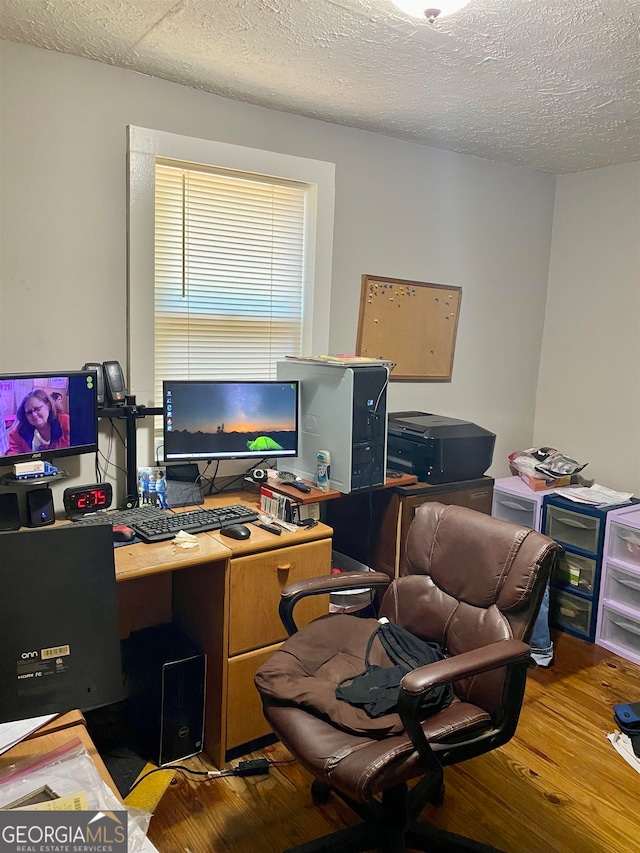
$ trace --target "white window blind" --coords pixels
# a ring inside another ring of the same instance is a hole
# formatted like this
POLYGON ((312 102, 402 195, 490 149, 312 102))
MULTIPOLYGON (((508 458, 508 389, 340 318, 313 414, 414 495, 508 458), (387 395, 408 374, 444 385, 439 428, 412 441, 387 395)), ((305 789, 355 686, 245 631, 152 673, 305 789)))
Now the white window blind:
POLYGON ((309 185, 253 175, 212 169, 156 159, 155 176, 155 400, 162 401, 162 379, 274 379, 276 360, 301 353, 305 274, 305 206, 309 185))

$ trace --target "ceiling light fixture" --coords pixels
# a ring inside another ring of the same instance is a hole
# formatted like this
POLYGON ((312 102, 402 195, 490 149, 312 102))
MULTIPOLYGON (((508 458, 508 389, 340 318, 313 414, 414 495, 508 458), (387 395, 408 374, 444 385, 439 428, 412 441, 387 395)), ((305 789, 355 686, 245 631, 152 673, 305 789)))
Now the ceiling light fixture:
POLYGON ((400 10, 413 17, 420 18, 425 18, 432 24, 437 18, 441 18, 454 13, 465 7, 470 0, 441 0, 434 2, 430 7, 429 0, 391 0, 400 10))

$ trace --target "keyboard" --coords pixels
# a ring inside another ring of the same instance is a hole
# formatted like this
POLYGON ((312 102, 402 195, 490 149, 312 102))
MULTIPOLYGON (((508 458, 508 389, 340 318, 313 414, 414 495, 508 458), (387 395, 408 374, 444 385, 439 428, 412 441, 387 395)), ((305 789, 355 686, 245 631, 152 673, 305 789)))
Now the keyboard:
POLYGON ((233 524, 248 523, 258 519, 258 513, 243 505, 232 505, 208 509, 200 509, 178 513, 164 511, 164 515, 160 518, 149 518, 129 524, 143 542, 152 543, 172 539, 179 531, 183 531, 194 534, 218 529, 233 524))
POLYGON ((104 511, 71 519, 74 524, 85 526, 87 525, 106 524, 113 526, 120 525, 133 527, 135 523, 138 523, 151 518, 163 517, 167 511, 156 506, 150 504, 128 509, 111 512, 104 511))
POLYGON ((258 513, 246 506, 238 504, 207 509, 198 509, 177 513, 151 506, 144 506, 98 516, 84 517, 75 523, 80 524, 110 523, 112 525, 125 525, 131 527, 142 541, 152 543, 173 539, 180 530, 194 534, 220 529, 231 524, 249 523, 258 519, 258 513))

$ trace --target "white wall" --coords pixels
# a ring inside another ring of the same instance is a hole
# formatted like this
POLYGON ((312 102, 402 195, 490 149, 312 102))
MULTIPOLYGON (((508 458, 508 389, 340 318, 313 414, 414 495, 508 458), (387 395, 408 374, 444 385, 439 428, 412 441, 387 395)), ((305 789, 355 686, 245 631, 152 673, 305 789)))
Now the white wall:
MULTIPOLYGON (((336 166, 335 236, 331 301, 330 350, 354 350, 362 273, 462 286, 463 292, 452 383, 391 383, 390 410, 413 408, 470 420, 498 434, 492 474, 507 475, 506 456, 511 450, 531 445, 548 270, 555 180, 551 176, 394 140, 383 136, 251 106, 90 61, 0 41, 0 184, 2 191, 0 202, 0 371, 79 368, 85 361, 126 360, 126 126, 130 124, 335 162, 336 166)), ((91 459, 86 459, 81 474, 92 481, 91 459)), ((64 465, 75 476, 74 461, 64 465)))
POLYGON ((615 489, 640 493, 640 162, 559 177, 557 186, 547 305, 534 435, 534 445, 550 445, 583 463, 588 462, 583 475, 615 489))

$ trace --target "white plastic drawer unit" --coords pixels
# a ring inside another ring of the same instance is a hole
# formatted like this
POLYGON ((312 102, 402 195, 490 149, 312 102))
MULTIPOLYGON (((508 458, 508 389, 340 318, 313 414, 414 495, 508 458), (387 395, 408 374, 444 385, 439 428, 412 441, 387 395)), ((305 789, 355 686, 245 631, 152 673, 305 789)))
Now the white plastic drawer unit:
POLYGON ((640 568, 640 529, 631 527, 619 522, 612 521, 610 526, 608 548, 608 556, 625 563, 631 564, 640 568))
POLYGON ((591 601, 561 590, 555 590, 551 596, 550 605, 550 613, 552 622, 559 627, 578 633, 587 637, 590 632, 592 609, 591 601))
POLYGON ((604 604, 600 618, 598 644, 603 646, 627 659, 640 664, 640 614, 626 613, 604 604))
POLYGON ((594 592, 594 582, 596 575, 596 560, 592 558, 586 557, 573 552, 565 551, 560 558, 554 579, 554 583, 560 583, 577 589, 590 595, 594 592))
POLYGON ((536 502, 527 498, 497 491, 494 487, 492 514, 495 517, 535 529, 538 509, 536 502))
POLYGON ((604 587, 600 596, 607 602, 623 604, 627 607, 637 609, 640 618, 640 572, 636 572, 622 568, 611 563, 607 563, 604 578, 604 587))
POLYGON ((601 522, 600 518, 575 512, 550 504, 547 508, 545 527, 544 533, 551 538, 567 545, 576 547, 590 553, 597 553, 601 522))

